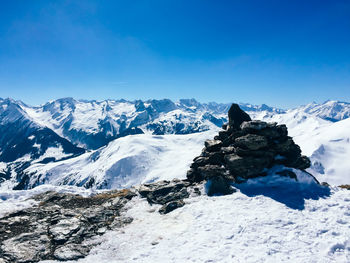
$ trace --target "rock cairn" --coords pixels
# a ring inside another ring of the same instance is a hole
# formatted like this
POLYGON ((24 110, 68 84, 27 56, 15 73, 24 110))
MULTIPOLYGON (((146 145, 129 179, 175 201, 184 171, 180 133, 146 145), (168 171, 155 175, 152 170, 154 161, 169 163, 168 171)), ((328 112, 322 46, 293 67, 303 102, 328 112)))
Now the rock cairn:
MULTIPOLYGON (((208 194, 211 195, 219 192, 225 194, 231 193, 232 191, 228 184, 234 182, 238 183, 254 177, 267 175, 268 169, 276 165, 281 165, 302 170, 310 167, 310 161, 306 156, 302 156, 300 148, 288 134, 287 127, 276 123, 269 123, 255 120, 251 120, 248 114, 241 110, 237 104, 233 104, 229 111, 229 123, 223 126, 223 130, 212 140, 207 140, 201 155, 194 159, 190 169, 187 173, 187 179, 191 182, 200 182, 206 180, 213 183, 213 187, 209 190, 208 194)), ((283 175, 285 175, 296 178, 291 171, 286 170, 283 175)))

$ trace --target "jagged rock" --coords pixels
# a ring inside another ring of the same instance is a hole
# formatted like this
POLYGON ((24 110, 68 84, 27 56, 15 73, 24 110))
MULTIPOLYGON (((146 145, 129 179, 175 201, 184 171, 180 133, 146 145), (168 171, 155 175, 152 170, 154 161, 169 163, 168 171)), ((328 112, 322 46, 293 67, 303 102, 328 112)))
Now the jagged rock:
POLYGON ((159 209, 159 213, 164 214, 166 214, 176 209, 185 205, 184 201, 182 200, 178 200, 176 201, 172 201, 164 205, 159 209))
POLYGON ((228 122, 229 127, 231 127, 235 129, 239 128, 241 124, 245 121, 251 121, 251 119, 249 115, 247 113, 240 109, 239 105, 237 104, 232 104, 228 112, 229 124, 228 122))
POLYGON ((187 188, 190 184, 189 182, 181 181, 171 181, 173 182, 165 181, 155 183, 151 184, 145 184, 139 191, 142 197, 146 197, 148 202, 151 204, 159 204, 163 205, 170 202, 180 200, 189 197, 189 193, 187 192, 187 188))
POLYGON ((219 140, 209 140, 205 141, 205 147, 208 152, 211 152, 216 151, 220 149, 222 145, 222 142, 219 140))
POLYGON ((247 134, 247 135, 240 137, 235 140, 235 145, 244 149, 252 150, 255 151, 264 148, 268 146, 268 140, 263 136, 252 134, 247 134))

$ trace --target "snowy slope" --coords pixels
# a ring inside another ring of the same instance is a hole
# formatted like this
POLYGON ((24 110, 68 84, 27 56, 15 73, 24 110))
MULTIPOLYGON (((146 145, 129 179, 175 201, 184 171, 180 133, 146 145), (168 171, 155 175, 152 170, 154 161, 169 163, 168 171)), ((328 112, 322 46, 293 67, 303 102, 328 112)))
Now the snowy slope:
POLYGON ((325 102, 320 104, 314 102, 298 108, 298 110, 308 113, 326 120, 329 120, 334 122, 345 119, 350 117, 350 103, 337 101, 335 101, 329 100, 325 102))
POLYGON ((128 187, 139 183, 178 178, 185 178, 186 172, 194 157, 200 154, 203 144, 205 140, 213 137, 218 132, 214 130, 201 133, 185 135, 145 135, 147 134, 129 136, 118 139, 110 143, 105 147, 64 161, 45 164, 37 163, 30 166, 23 173, 30 175, 29 189, 39 184, 48 184, 61 185, 65 184, 82 186, 96 188, 104 188, 111 189, 128 187))
POLYGON ((9 99, 4 100, 0 100, 0 162, 29 162, 36 161, 45 162, 50 159, 55 160, 59 160, 64 158, 71 157, 84 152, 84 150, 75 146, 65 139, 59 136, 53 131, 48 128, 44 125, 41 125, 35 121, 23 110, 24 104, 20 102, 9 99))
MULTIPOLYGON (((204 195, 187 199, 185 206, 165 215, 157 213, 158 205, 150 206, 146 201, 136 198, 128 204, 130 209, 125 213, 134 219, 132 223, 117 231, 111 231, 99 238, 100 245, 94 248, 86 258, 76 261, 83 263, 97 262, 102 263, 117 262, 152 262, 156 263, 167 262, 211 262, 215 263, 232 262, 291 262, 295 263, 314 262, 334 262, 345 263, 350 261, 350 198, 349 191, 336 188, 330 190, 302 180, 296 182, 288 178, 276 180, 266 177, 265 180, 251 180, 239 188, 237 192, 231 195, 211 197, 204 195), (291 203, 297 203, 302 206, 298 208, 290 207, 291 203)), ((47 263, 57 261, 42 261, 47 263)))
MULTIPOLYGON (((144 182, 176 178, 184 178, 189 165, 194 157, 198 156, 203 146, 205 139, 213 138, 218 128, 213 128, 207 132, 185 135, 155 135, 145 134, 129 136, 112 141, 106 146, 80 156, 59 162, 54 162, 46 164, 34 163, 23 171, 31 179, 27 186, 31 188, 39 184, 49 183, 56 185, 66 184, 97 188, 105 188, 109 189, 126 187, 144 182)), ((268 121, 274 121, 287 124, 289 133, 300 146, 304 154, 311 156, 312 167, 309 171, 317 177, 321 182, 326 181, 334 185, 346 184, 350 182, 350 176, 347 172, 350 168, 349 164, 343 161, 349 154, 349 141, 347 135, 349 119, 335 123, 295 110, 291 110, 281 114, 272 114, 268 112, 250 112, 252 117, 268 121), (328 149, 320 153, 319 147, 328 149)), ((5 189, 11 187, 11 183, 1 186, 5 189)))

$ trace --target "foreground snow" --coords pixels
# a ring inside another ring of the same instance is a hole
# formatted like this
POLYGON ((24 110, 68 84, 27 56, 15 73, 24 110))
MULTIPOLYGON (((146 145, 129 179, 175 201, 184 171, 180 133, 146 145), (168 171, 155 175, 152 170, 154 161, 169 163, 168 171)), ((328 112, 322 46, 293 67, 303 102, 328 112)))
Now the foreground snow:
POLYGON ((132 223, 119 231, 109 232, 100 238, 101 244, 93 249, 88 257, 78 261, 81 262, 194 262, 350 262, 350 196, 349 191, 336 188, 331 190, 306 181, 297 183, 288 178, 276 180, 270 176, 238 186, 240 190, 232 195, 212 197, 204 195, 187 199, 185 206, 165 215, 160 215, 157 211, 158 206, 150 206, 145 200, 135 199, 129 203, 130 209, 127 214, 135 219, 132 223))

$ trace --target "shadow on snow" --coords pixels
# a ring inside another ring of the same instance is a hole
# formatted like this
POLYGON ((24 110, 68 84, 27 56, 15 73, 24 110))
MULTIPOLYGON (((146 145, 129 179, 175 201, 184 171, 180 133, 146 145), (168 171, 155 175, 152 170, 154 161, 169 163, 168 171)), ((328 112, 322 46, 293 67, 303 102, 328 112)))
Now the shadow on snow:
POLYGON ((244 194, 250 197, 261 195, 274 199, 276 201, 284 204, 288 207, 294 209, 303 210, 305 207, 305 200, 308 199, 317 200, 321 198, 325 198, 330 196, 330 188, 322 186, 314 182, 312 183, 307 183, 299 182, 289 178, 274 178, 274 180, 269 179, 266 177, 260 178, 256 178, 253 180, 248 180, 247 182, 239 184, 233 184, 238 189, 244 194))

